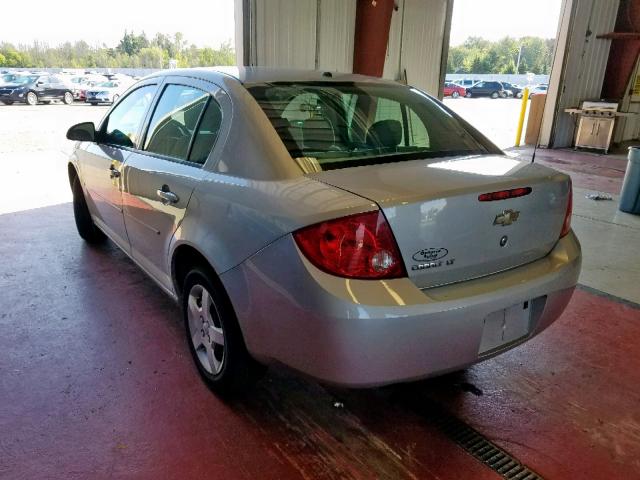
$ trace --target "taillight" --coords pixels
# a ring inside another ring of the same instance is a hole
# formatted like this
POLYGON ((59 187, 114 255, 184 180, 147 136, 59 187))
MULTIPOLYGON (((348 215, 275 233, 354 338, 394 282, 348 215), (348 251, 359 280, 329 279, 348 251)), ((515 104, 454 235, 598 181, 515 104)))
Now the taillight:
POLYGON ((573 198, 572 189, 572 183, 569 177, 568 187, 569 185, 568 198, 568 202, 564 220, 562 228, 560 235, 561 238, 565 236, 570 232, 571 228, 572 204, 572 196, 573 198))
POLYGON ((296 231, 293 235, 298 246, 311 263, 323 271, 338 276, 357 279, 386 279, 403 277, 407 275, 401 256, 389 225, 381 211, 373 211, 344 217, 315 224, 296 231))

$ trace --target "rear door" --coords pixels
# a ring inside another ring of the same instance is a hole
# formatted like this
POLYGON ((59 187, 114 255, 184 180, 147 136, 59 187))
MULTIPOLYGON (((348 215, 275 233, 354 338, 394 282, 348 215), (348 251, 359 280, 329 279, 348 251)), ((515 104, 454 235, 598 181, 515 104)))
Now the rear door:
POLYGON ((162 87, 162 92, 149 119, 146 135, 141 149, 131 154, 126 163, 123 174, 124 182, 123 198, 125 223, 131 244, 132 256, 150 273, 167 288, 171 288, 170 268, 167 261, 170 240, 182 221, 193 190, 205 173, 202 168, 215 143, 222 119, 222 110, 215 97, 220 88, 208 82, 178 77, 168 77, 162 87))
POLYGON ((129 252, 129 244, 124 222, 122 204, 122 166, 138 144, 142 125, 158 86, 153 82, 147 82, 129 93, 109 114, 102 123, 97 135, 97 142, 88 144, 78 151, 82 181, 89 198, 94 220, 109 236, 125 250, 129 252))

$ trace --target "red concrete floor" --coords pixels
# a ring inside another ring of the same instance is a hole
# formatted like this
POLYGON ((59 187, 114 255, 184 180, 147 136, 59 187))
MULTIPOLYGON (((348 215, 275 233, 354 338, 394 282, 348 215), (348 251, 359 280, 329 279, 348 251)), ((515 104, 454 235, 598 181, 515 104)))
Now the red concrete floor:
MULTIPOLYGON (((571 175, 575 187, 613 194, 619 194, 627 163, 626 154, 613 154, 605 155, 597 153, 590 153, 583 151, 575 151, 571 149, 562 149, 556 150, 539 148, 536 152, 535 162, 560 170, 571 175)), ((533 152, 532 146, 519 148, 507 149, 512 153, 517 154, 521 159, 530 160, 533 152)))
POLYGON ((177 308, 115 247, 88 248, 76 235, 69 203, 0 216, 0 479, 210 478, 229 479, 495 479, 500 477, 449 440, 431 424, 426 411, 434 400, 548 479, 640 479, 640 348, 640 309, 584 290, 578 291, 563 317, 539 337, 507 354, 474 367, 463 373, 403 386, 354 391, 324 387, 282 370, 272 370, 247 399, 224 403, 203 386, 189 357, 177 308))

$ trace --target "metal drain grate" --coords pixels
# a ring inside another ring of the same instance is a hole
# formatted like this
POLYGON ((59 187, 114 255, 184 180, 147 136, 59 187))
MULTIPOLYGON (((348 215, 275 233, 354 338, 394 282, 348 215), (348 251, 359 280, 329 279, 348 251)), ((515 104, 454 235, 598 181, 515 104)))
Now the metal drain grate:
POLYGON ((493 443, 477 431, 462 421, 450 414, 432 400, 426 400, 420 409, 426 418, 445 435, 473 456, 506 479, 511 480, 544 480, 542 476, 532 470, 514 458, 508 453, 493 443))

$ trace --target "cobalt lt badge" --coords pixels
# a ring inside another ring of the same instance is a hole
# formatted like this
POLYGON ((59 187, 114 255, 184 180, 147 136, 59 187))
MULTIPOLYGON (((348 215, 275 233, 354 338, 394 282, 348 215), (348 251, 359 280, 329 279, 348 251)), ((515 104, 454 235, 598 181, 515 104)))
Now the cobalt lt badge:
POLYGON ((503 210, 500 214, 496 215, 494 220, 493 225, 507 226, 517 221, 520 213, 521 212, 510 209, 506 209, 508 210, 503 210))

